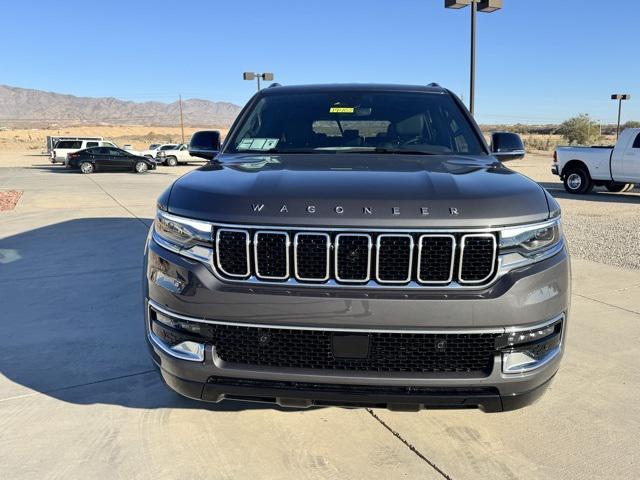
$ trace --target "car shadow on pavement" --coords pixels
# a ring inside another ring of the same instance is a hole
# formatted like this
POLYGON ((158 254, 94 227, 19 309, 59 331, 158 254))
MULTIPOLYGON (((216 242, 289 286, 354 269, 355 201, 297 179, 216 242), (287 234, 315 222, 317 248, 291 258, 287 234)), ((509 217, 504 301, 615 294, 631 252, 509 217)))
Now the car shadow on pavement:
MULTIPOLYGON (((63 401, 79 404, 107 403, 133 408, 193 408, 223 411, 279 407, 249 402, 225 402, 210 404, 186 399, 169 390, 156 372, 147 347, 143 322, 142 279, 143 247, 151 219, 123 218, 82 218, 50 225, 0 239, 0 295, 2 308, 0 318, 0 400, 30 395, 35 391, 63 401)), ((280 409, 289 413, 302 410, 280 409)))
POLYGON ((640 204, 640 196, 632 194, 640 192, 637 188, 630 192, 620 193, 613 193, 609 192, 602 187, 596 187, 592 193, 580 195, 568 193, 564 188, 563 184, 559 182, 537 182, 553 196, 556 198, 576 200, 587 200, 593 202, 622 203, 625 204, 640 204))

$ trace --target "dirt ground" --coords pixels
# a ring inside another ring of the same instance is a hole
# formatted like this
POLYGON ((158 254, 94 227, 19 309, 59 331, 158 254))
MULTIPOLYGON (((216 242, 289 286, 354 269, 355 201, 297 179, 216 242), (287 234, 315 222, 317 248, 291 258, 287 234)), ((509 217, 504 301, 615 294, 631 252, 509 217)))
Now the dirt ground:
MULTIPOLYGON (((38 152, 46 150, 46 137, 59 135, 70 136, 100 136, 107 140, 113 141, 120 146, 131 144, 134 149, 146 149, 150 143, 182 143, 181 127, 141 126, 131 126, 103 125, 101 126, 78 126, 54 128, 35 128, 0 130, 0 152, 15 152, 29 150, 38 152)), ((220 130, 224 136, 228 131, 228 127, 184 127, 185 143, 189 141, 191 134, 196 131, 208 128, 220 130)))

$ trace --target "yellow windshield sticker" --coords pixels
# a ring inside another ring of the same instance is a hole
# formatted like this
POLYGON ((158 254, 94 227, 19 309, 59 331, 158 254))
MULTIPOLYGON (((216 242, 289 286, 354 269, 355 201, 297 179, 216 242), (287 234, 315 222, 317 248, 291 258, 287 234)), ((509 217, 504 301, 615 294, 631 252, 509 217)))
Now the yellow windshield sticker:
POLYGON ((354 113, 355 109, 354 107, 331 107, 330 109, 330 113, 354 113))

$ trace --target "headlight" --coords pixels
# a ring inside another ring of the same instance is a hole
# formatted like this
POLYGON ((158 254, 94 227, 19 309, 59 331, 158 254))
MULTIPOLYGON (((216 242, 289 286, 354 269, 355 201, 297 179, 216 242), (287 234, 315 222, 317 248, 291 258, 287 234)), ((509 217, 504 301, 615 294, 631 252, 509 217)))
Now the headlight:
POLYGON ((199 260, 207 260, 210 256, 212 252, 212 226, 210 223, 177 216, 158 210, 154 223, 154 240, 162 246, 177 253, 199 260))
POLYGON ((558 244, 562 239, 562 234, 560 218, 555 219, 544 223, 521 227, 508 228, 501 231, 500 240, 500 249, 501 253, 516 252, 528 257, 536 255, 558 244))

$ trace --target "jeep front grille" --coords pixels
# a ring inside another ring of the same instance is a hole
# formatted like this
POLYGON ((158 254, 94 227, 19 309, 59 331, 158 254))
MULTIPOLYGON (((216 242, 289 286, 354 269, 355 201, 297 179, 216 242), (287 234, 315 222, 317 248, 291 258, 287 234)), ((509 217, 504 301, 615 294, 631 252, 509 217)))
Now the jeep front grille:
POLYGON ((406 285, 410 283, 427 286, 444 286, 456 282, 462 285, 476 286, 489 283, 495 274, 497 259, 497 239, 495 233, 467 233, 375 232, 293 231, 275 227, 268 229, 216 228, 215 267, 223 277, 233 280, 255 280, 265 282, 286 282, 291 280, 307 284, 322 284, 330 281, 348 285, 406 285))

